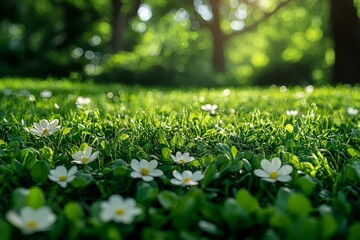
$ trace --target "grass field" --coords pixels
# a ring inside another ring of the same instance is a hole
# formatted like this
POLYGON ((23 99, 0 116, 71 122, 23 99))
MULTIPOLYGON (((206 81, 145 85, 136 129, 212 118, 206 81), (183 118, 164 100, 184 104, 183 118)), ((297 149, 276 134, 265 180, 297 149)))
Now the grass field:
POLYGON ((50 80, 45 81, 2 79, 0 85, 0 239, 150 239, 264 239, 268 240, 285 239, 360 239, 360 112, 360 88, 344 86, 334 87, 296 87, 288 89, 284 87, 230 89, 162 89, 109 85, 50 80), (206 104, 217 105, 212 111, 204 109, 206 104))

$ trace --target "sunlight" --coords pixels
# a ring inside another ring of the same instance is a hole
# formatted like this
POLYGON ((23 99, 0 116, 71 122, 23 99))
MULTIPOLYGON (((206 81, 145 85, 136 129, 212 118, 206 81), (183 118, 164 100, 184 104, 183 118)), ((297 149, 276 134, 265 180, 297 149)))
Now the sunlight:
POLYGON ((149 5, 145 4, 141 4, 138 10, 138 14, 139 18, 143 21, 147 21, 151 19, 152 15, 151 7, 149 5))

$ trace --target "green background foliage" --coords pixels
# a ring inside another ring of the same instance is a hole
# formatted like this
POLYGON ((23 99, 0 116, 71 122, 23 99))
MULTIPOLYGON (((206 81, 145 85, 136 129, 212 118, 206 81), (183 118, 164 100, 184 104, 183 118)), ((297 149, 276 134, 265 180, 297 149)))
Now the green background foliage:
MULTIPOLYGON (((43 0, 39 1, 21 0, 16 1, 4 0, 0 15, 0 76, 68 77, 73 73, 79 74, 79 78, 85 80, 92 79, 105 82, 118 82, 148 84, 176 85, 189 84, 202 86, 258 84, 322 84, 330 81, 331 71, 335 58, 329 20, 329 1, 293 0, 270 17, 261 22, 254 30, 244 33, 240 33, 243 26, 248 27, 276 8, 283 1, 271 0, 244 1, 230 0, 223 0, 220 10, 220 26, 223 33, 235 35, 225 42, 225 53, 226 71, 220 74, 214 72, 212 62, 214 46, 211 33, 207 26, 212 22, 201 16, 198 6, 207 7, 207 1, 140 1, 142 11, 136 11, 136 1, 122 1, 121 16, 127 19, 126 24, 121 30, 124 44, 122 48, 115 52, 111 50, 113 31, 112 27, 113 7, 110 0, 93 1, 77 0, 43 0), (144 19, 141 15, 150 11, 152 17, 144 19)), ((358 11, 360 13, 360 2, 355 0, 358 11)))

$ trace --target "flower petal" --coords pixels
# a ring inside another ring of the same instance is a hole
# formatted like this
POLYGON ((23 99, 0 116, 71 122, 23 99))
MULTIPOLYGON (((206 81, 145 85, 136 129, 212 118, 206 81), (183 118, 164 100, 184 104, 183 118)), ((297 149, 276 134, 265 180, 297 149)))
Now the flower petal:
POLYGON ((262 180, 263 180, 274 183, 275 181, 276 183, 276 180, 271 178, 262 178, 262 180))
POLYGON ((130 164, 132 169, 138 172, 140 171, 140 164, 138 160, 134 159, 132 159, 131 164, 130 164))
POLYGON ((175 170, 172 172, 172 173, 175 178, 182 181, 183 179, 182 174, 179 172, 175 170))
POLYGON ((54 175, 48 175, 48 177, 51 181, 58 182, 59 180, 59 178, 57 177, 52 176, 54 175))
POLYGON ((140 162, 140 169, 144 168, 148 168, 149 162, 147 160, 143 159, 141 159, 140 162))
POLYGON ((255 175, 262 178, 266 178, 269 177, 269 173, 268 173, 261 169, 256 169, 254 172, 255 175))
POLYGON ((173 178, 169 181, 173 184, 176 185, 182 185, 183 183, 183 182, 178 180, 178 179, 173 178))
POLYGON ((184 170, 186 171, 183 171, 182 175, 183 179, 188 178, 192 178, 192 172, 188 170, 184 170))
POLYGON ((135 171, 134 171, 130 173, 130 176, 133 178, 141 178, 142 176, 139 172, 135 171))
POLYGON ((163 172, 162 171, 158 169, 156 169, 152 170, 149 174, 149 175, 154 177, 158 177, 163 175, 163 172))
POLYGON ((271 162, 269 160, 265 159, 264 159, 262 160, 261 160, 260 164, 263 170, 267 172, 271 172, 272 170, 271 166, 271 162))
POLYGON ((42 132, 41 134, 37 129, 32 128, 29 130, 30 132, 31 133, 38 136, 42 136, 42 132))
POLYGON ((281 158, 276 158, 278 157, 274 158, 273 158, 271 162, 271 164, 272 170, 270 171, 274 171, 277 172, 280 168, 282 164, 281 160, 279 159, 281 158))
POLYGON ((58 165, 55 169, 55 170, 57 174, 57 176, 67 176, 67 170, 65 166, 61 165, 59 167, 58 165))
POLYGON ((158 163, 156 160, 151 160, 148 165, 148 169, 151 171, 155 169, 157 167, 158 163))
POLYGON ((48 128, 49 123, 48 120, 44 119, 42 119, 39 124, 40 124, 41 128, 43 129, 48 128))
POLYGON ((148 175, 149 176, 142 176, 142 179, 145 181, 150 182, 148 181, 153 181, 154 178, 153 177, 148 175))
POLYGON ((22 228, 24 226, 24 222, 22 218, 19 214, 12 210, 11 210, 6 213, 6 219, 12 224, 18 228, 22 228))
POLYGON ((192 180, 197 181, 199 181, 204 178, 204 175, 200 172, 202 171, 196 171, 192 176, 192 180))
POLYGON ((293 170, 292 166, 288 165, 284 165, 278 170, 277 174, 278 172, 278 175, 289 175, 293 170))
POLYGON ((291 176, 289 175, 281 175, 277 177, 277 180, 283 182, 289 182, 291 180, 291 176))
POLYGON ((90 158, 92 152, 92 148, 89 146, 87 146, 84 150, 84 155, 86 158, 90 158))
POLYGON ((53 129, 58 125, 59 121, 58 119, 55 119, 51 121, 48 126, 48 129, 51 130, 53 129))
POLYGON ((99 151, 96 151, 92 154, 91 155, 89 158, 88 162, 92 162, 93 161, 98 157, 99 153, 99 151))
POLYGON ((68 178, 69 177, 76 174, 77 170, 78 170, 76 166, 72 166, 69 170, 67 174, 68 178))
POLYGON ((183 155, 182 156, 181 152, 178 151, 176 154, 176 158, 179 159, 181 159, 183 155))

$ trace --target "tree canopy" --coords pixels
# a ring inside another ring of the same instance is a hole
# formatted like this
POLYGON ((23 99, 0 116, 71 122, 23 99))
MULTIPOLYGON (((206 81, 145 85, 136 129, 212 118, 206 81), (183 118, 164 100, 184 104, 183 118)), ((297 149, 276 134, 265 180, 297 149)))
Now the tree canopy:
MULTIPOLYGON (((347 34, 343 32, 338 33, 333 26, 351 26, 355 33, 360 32, 359 20, 360 0, 346 0, 348 8, 343 13, 352 12, 353 19, 343 22, 333 20, 342 18, 342 13, 330 11, 342 9, 334 6, 344 4, 339 0, 320 1, 312 0, 194 0, 175 1, 161 0, 156 1, 144 0, 19 0, 5 0, 0 12, 0 76, 12 75, 45 77, 50 76, 68 76, 72 74, 85 79, 91 78, 96 80, 148 84, 183 84, 210 85, 233 84, 320 84, 330 82, 334 75, 337 82, 352 78, 355 72, 341 79, 341 69, 332 76, 336 56, 340 59, 343 52, 334 42, 347 34)), ((353 59, 359 59, 359 44, 355 42, 359 37, 353 33, 354 45, 348 45, 353 59)), ((353 69, 354 65, 346 64, 350 53, 345 56, 345 65, 353 69)), ((336 62, 338 67, 343 64, 336 62)))

